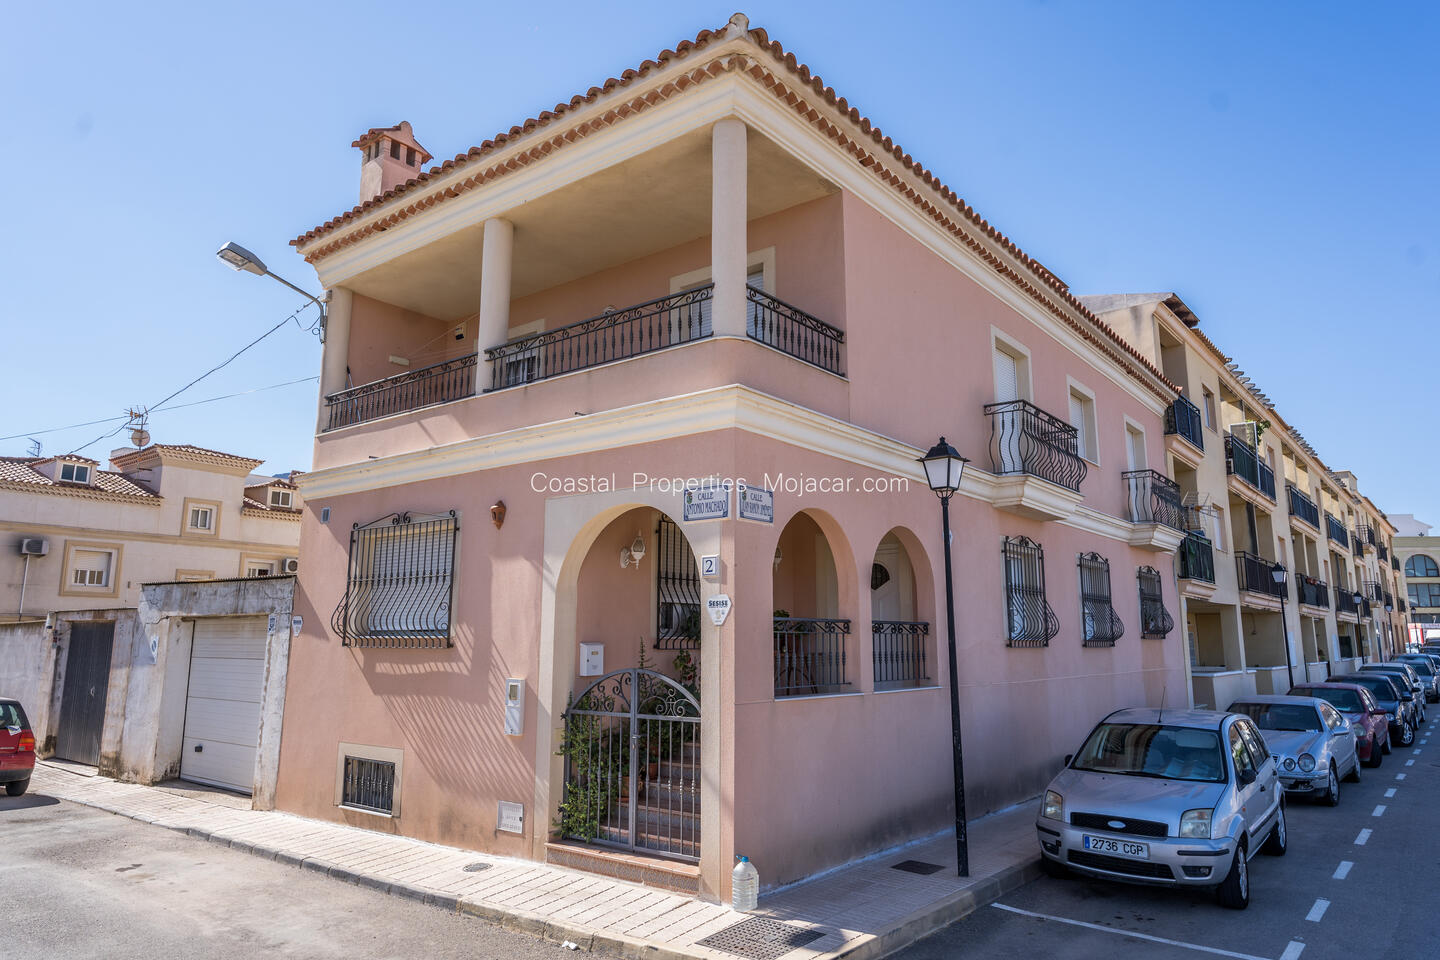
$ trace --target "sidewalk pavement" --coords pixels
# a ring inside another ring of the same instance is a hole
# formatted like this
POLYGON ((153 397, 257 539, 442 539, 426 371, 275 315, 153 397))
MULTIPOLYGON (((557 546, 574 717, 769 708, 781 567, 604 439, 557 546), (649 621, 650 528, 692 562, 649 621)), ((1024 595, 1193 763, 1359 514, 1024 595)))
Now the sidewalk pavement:
POLYGON ((273 811, 238 808, 232 795, 122 783, 41 761, 34 770, 32 790, 179 831, 235 849, 477 917, 555 941, 570 941, 582 949, 660 960, 733 960, 737 956, 792 960, 867 960, 893 952, 960 918, 1039 875, 1032 803, 972 822, 969 832, 971 878, 957 878, 954 837, 947 834, 847 866, 761 898, 758 910, 745 914, 666 891, 545 864, 487 855, 273 811), (728 945, 741 950, 735 938, 758 927, 758 950, 740 953, 700 942, 753 917, 771 921, 729 933, 728 945), (913 862, 942 868, 927 874, 894 869, 896 863, 913 862), (787 952, 777 938, 810 941, 787 952))

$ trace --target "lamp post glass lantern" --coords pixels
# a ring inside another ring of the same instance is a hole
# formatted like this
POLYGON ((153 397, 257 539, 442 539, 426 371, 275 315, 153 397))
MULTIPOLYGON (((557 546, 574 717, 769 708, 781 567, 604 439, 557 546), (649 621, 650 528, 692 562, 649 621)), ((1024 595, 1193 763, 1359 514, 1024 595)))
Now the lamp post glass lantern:
POLYGON ((1286 601, 1288 592, 1286 568, 1277 561, 1271 568, 1271 575, 1274 582, 1280 589, 1282 626, 1287 664, 1287 671, 1291 689, 1295 684, 1293 665, 1293 658, 1290 646, 1290 638, 1288 628, 1288 618, 1286 612, 1286 601))
POLYGON ((944 555, 952 740, 957 870, 960 877, 969 877, 968 844, 964 798, 963 754, 959 706, 953 578, 950 539, 949 504, 952 496, 959 488, 967 458, 961 456, 943 437, 918 461, 924 468, 929 488, 939 496, 942 507, 942 534, 944 555))

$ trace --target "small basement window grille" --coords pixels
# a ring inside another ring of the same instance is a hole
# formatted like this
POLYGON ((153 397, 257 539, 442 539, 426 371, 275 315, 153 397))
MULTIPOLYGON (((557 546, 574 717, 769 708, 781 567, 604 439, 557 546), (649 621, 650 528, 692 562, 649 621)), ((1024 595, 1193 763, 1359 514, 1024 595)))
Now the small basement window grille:
POLYGON ((1110 580, 1109 562, 1095 553, 1081 554, 1078 562, 1079 566, 1084 645, 1088 647, 1112 646, 1123 636, 1124 626, 1113 608, 1110 580))
POLYGON ((388 815, 393 813, 395 766, 393 762, 348 756, 344 758, 342 794, 342 806, 388 815))
POLYGON ((1164 606, 1163 599, 1162 579, 1158 571, 1153 567, 1141 566, 1137 575, 1139 592, 1142 639, 1164 639, 1174 627, 1173 618, 1164 606))
POLYGON ((1046 600, 1043 548, 1024 536, 1005 538, 1002 550, 1004 559, 1007 614, 1007 645, 1014 647, 1045 647, 1059 633, 1059 621, 1046 600))
POLYGON ((458 531, 457 515, 452 511, 445 515, 431 516, 395 514, 352 528, 346 591, 332 617, 332 627, 346 645, 360 647, 402 648, 435 648, 451 646, 454 556, 458 531))

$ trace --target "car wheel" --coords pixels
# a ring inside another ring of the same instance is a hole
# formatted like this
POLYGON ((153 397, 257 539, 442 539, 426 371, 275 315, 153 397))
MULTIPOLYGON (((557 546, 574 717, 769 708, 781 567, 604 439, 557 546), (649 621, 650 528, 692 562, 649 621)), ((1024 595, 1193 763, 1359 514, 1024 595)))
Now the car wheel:
POLYGON ((1414 729, 1407 723, 1402 728, 1400 743, 1401 746, 1408 746, 1414 741, 1414 729))
POLYGON ((1376 768, 1380 767, 1383 761, 1384 752, 1387 752, 1377 738, 1372 738, 1367 765, 1372 768, 1376 768))
POLYGON ((1286 853, 1288 846, 1288 840, 1286 822, 1285 804, 1282 799, 1277 815, 1276 821, 1262 849, 1262 853, 1272 856, 1282 856, 1286 853))
POLYGON ((1361 766, 1357 752, 1355 755, 1352 768, 1346 776, 1345 781, 1351 783, 1359 783, 1361 779, 1361 766))
POLYGON ((1228 874, 1218 887, 1216 892, 1218 901, 1226 909, 1244 910, 1250 902, 1250 892, 1245 848, 1242 842, 1237 848, 1228 874))
POLYGON ((14 797, 23 795, 28 788, 31 779, 27 777, 23 780, 16 781, 12 781, 6 784, 6 792, 8 796, 14 797))
POLYGON ((1322 796, 1322 802, 1326 805, 1332 807, 1338 806, 1340 800, 1339 787, 1339 783, 1333 761, 1328 768, 1328 774, 1327 783, 1324 794, 1322 796))
POLYGON ((1055 879, 1065 879, 1070 876, 1070 872, 1067 866, 1061 862, 1042 855, 1041 860, 1041 868, 1043 873, 1048 877, 1055 879))
POLYGON ((1388 724, 1386 725, 1385 736, 1381 751, 1382 755, 1387 755, 1391 754, 1393 749, 1388 724))

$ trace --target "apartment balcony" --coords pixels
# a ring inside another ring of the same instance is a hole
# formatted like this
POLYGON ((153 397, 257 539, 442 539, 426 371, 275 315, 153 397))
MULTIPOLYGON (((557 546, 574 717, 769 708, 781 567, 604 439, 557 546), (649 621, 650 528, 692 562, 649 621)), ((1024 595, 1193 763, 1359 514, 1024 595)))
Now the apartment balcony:
POLYGON ((1401 572, 1402 566, 1397 555, 1392 555, 1390 558, 1390 564, 1393 571, 1397 573, 1401 572))
POLYGON ((1335 592, 1335 609, 1337 614, 1346 614, 1352 616, 1358 616, 1359 608, 1355 600, 1355 591, 1342 586, 1335 592))
POLYGON ((1273 469, 1259 458, 1253 447, 1237 436, 1228 435, 1224 438, 1227 474, 1238 478, 1272 502, 1276 500, 1276 489, 1273 469))
POLYGON ((1178 396, 1165 412, 1165 434, 1177 436, 1185 440, 1202 453, 1204 448, 1201 412, 1196 405, 1183 396, 1178 396))
POLYGON ((1377 557, 1380 563, 1384 564, 1390 560, 1390 552, 1389 548, 1384 542, 1376 543, 1377 557))
MULTIPOLYGON (((628 360, 713 337, 710 312, 714 285, 705 286, 637 304, 487 348, 483 367, 473 353, 327 395, 324 432, 477 396, 477 368, 485 394, 628 360)), ((842 376, 843 332, 804 311, 752 287, 747 287, 747 336, 751 340, 837 376, 842 376)))
POLYGON ((990 452, 993 471, 999 479, 996 506, 1034 519, 1057 520, 1070 516, 1082 500, 1079 488, 1087 472, 1086 462, 1078 453, 1078 431, 1076 427, 1026 401, 1016 400, 985 405, 984 411, 991 420, 990 452))
POLYGON ((1213 546, 1208 539, 1196 533, 1191 532, 1186 534, 1179 548, 1179 578, 1195 584, 1206 585, 1198 589, 1205 593, 1212 592, 1216 583, 1213 546))
POLYGON ((1287 493, 1290 516, 1306 523, 1317 530, 1320 529, 1319 507, 1309 497, 1294 486, 1287 484, 1287 493))
POLYGON ((1186 530, 1185 515, 1180 488, 1172 479, 1152 470, 1137 470, 1121 473, 1127 489, 1128 517, 1136 528, 1130 539, 1131 545, 1166 553, 1174 551, 1178 546, 1186 530))
POLYGON ((1327 511, 1325 517, 1327 534, 1329 539, 1344 548, 1349 548, 1349 538, 1344 525, 1342 521, 1327 511))
POLYGON ((1299 602, 1304 605, 1327 609, 1331 607, 1329 586, 1325 581, 1306 576, 1302 576, 1297 579, 1297 591, 1299 602))
POLYGON ((1279 601, 1283 596, 1284 587, 1276 582, 1272 574, 1274 561, 1246 552, 1236 552, 1237 582, 1240 590, 1254 594, 1258 594, 1279 601))
POLYGON ((1357 531, 1370 546, 1376 546, 1377 540, 1373 525, 1362 522, 1357 525, 1357 531))
POLYGON ((1349 539, 1352 552, 1358 557, 1362 556, 1366 548, 1366 542, 1360 531, 1356 530, 1352 530, 1349 535, 1349 539))

